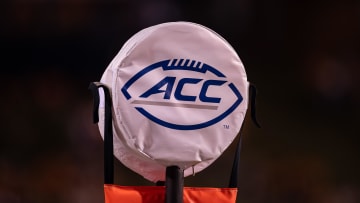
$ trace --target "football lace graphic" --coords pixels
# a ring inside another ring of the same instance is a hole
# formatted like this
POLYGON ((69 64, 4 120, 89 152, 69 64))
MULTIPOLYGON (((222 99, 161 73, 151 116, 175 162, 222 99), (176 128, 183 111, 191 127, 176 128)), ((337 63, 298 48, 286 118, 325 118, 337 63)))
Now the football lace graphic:
POLYGON ((124 95, 129 105, 131 105, 140 113, 148 119, 158 124, 168 128, 179 130, 194 130, 207 127, 219 122, 233 112, 239 105, 243 99, 239 91, 231 81, 228 81, 225 75, 215 68, 205 63, 189 59, 170 59, 154 63, 146 67, 131 77, 124 85, 121 89, 122 94, 124 95))

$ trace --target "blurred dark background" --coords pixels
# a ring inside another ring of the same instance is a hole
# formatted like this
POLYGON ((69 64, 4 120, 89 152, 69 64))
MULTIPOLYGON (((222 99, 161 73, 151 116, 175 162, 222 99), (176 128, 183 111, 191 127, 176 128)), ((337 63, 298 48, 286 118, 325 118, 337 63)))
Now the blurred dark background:
MULTIPOLYGON (((0 4, 1 87, 0 113, 0 203, 94 203, 103 202, 102 141, 96 126, 91 122, 92 98, 87 88, 90 82, 99 80, 105 69, 127 39, 143 28, 167 21, 190 21, 202 24, 216 31, 231 43, 240 56, 247 71, 248 79, 258 87, 257 111, 262 128, 257 130, 248 118, 244 130, 244 139, 241 157, 239 202, 314 203, 351 203, 360 202, 359 126, 360 122, 360 1, 331 1, 239 0, 159 0, 155 1, 137 0, 3 0, 0 4)), ((214 164, 194 177, 186 178, 185 185, 194 186, 226 187, 235 146, 231 146, 214 164)), ((117 162, 116 167, 116 182, 125 185, 152 185, 117 162)))

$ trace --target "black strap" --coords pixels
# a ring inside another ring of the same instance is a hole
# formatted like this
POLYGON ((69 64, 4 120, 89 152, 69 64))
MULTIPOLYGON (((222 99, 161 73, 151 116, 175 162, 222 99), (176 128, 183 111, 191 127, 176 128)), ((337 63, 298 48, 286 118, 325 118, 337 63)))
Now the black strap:
POLYGON ((257 122, 256 111, 256 102, 257 90, 255 86, 256 85, 254 85, 250 83, 249 89, 250 95, 250 100, 251 114, 251 118, 254 124, 259 128, 261 128, 261 127, 258 121, 257 122))
POLYGON ((94 99, 93 120, 94 123, 98 123, 99 119, 98 111, 100 102, 99 88, 102 88, 104 92, 105 106, 105 112, 104 133, 104 184, 114 184, 114 169, 113 146, 113 142, 112 119, 112 109, 111 111, 112 102, 109 89, 103 84, 98 82, 94 82, 89 84, 89 89, 92 91, 94 99))
POLYGON ((242 127, 241 127, 239 135, 239 140, 237 145, 236 150, 234 157, 231 174, 229 184, 229 188, 237 188, 238 186, 238 180, 239 168, 240 156, 242 141, 242 127))
MULTIPOLYGON (((242 135, 243 123, 239 134, 239 139, 236 150, 233 162, 231 174, 229 184, 229 188, 237 188, 238 186, 238 182, 239 166, 241 149, 242 141, 243 136, 242 135)), ((260 126, 257 120, 256 115, 256 110, 255 106, 256 102, 255 103, 256 97, 256 88, 254 85, 250 84, 249 88, 250 94, 250 98, 249 96, 250 102, 250 104, 251 118, 254 124, 259 128, 260 128, 260 126)))

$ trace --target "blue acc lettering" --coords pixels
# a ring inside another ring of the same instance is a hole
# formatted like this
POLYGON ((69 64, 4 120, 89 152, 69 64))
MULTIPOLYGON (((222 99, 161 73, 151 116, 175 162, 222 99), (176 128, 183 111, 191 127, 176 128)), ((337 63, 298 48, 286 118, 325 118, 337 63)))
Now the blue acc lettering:
MULTIPOLYGON (((163 79, 148 90, 139 96, 142 98, 147 98, 154 94, 164 93, 163 99, 170 99, 174 86, 177 77, 172 77, 168 76, 163 79), (166 86, 166 88, 162 87, 166 86)), ((204 79, 194 78, 183 78, 179 80, 179 81, 175 89, 174 98, 179 101, 196 101, 197 95, 184 95, 182 92, 184 85, 194 85, 199 83, 204 79)), ((220 103, 221 98, 215 97, 208 97, 206 93, 210 86, 220 86, 227 82, 226 81, 220 80, 206 80, 202 85, 202 87, 198 96, 200 101, 204 102, 213 103, 220 103)))
POLYGON ((221 72, 208 64, 193 60, 187 59, 171 59, 157 62, 146 67, 131 77, 124 85, 121 90, 126 100, 141 114, 150 120, 164 127, 179 130, 194 130, 208 127, 217 123, 232 113, 242 102, 243 98, 236 86, 232 82, 227 80, 226 76, 221 72), (155 106, 158 108, 181 108, 185 111, 192 112, 188 109, 198 108, 198 112, 202 112, 209 117, 200 122, 198 121, 188 124, 180 121, 176 123, 168 121, 166 117, 155 113, 153 109, 148 106, 155 106), (150 73, 155 70, 159 70, 165 73, 164 77, 150 87, 144 89, 142 93, 136 93, 131 91, 132 87, 136 90, 137 81, 142 80, 143 76, 150 73), (186 77, 180 78, 173 75, 166 75, 167 71, 171 72, 178 71, 195 72, 194 76, 201 74, 211 74, 212 78, 216 77, 219 79, 210 79, 186 77), (216 97, 216 94, 211 94, 212 87, 217 87, 220 91, 225 90, 233 93, 231 101, 226 100, 227 106, 220 111, 218 111, 218 106, 221 106, 225 98, 216 97), (163 101, 155 101, 151 97, 158 94, 157 98, 163 101), (217 111, 215 114, 207 114, 207 111, 217 111), (198 90, 200 92, 186 91, 186 89, 198 90))

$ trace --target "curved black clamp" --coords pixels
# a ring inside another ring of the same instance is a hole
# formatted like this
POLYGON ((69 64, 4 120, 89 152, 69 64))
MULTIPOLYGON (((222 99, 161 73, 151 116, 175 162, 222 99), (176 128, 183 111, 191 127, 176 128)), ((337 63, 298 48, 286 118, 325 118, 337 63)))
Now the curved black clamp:
POLYGON ((106 85, 99 82, 91 82, 88 89, 92 91, 94 99, 93 112, 93 123, 99 123, 99 117, 98 112, 100 101, 99 88, 102 88, 104 90, 105 102, 105 112, 104 133, 104 184, 114 184, 114 171, 113 148, 113 141, 112 118, 112 112, 111 108, 112 104, 111 99, 110 92, 106 85))

